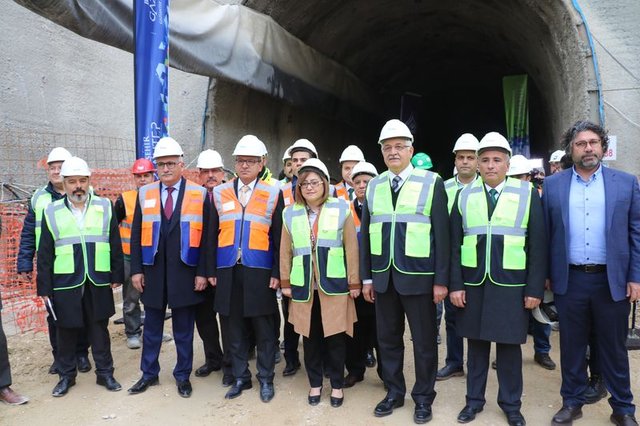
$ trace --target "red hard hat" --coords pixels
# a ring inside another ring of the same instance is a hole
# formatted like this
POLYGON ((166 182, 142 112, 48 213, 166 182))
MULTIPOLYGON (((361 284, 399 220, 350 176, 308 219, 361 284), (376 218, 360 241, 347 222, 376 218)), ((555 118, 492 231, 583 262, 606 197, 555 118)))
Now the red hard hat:
POLYGON ((140 158, 135 161, 132 168, 132 174, 142 174, 156 171, 155 167, 151 161, 145 158, 140 158))

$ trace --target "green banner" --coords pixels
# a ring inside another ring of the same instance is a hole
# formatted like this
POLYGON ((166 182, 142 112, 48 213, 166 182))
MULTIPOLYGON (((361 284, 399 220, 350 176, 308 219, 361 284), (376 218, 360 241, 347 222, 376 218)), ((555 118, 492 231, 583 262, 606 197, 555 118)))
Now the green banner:
POLYGON ((507 136, 512 148, 513 154, 521 154, 528 158, 530 157, 529 128, 528 92, 527 87, 528 76, 524 74, 503 77, 503 92, 505 108, 505 115, 507 132, 507 136))

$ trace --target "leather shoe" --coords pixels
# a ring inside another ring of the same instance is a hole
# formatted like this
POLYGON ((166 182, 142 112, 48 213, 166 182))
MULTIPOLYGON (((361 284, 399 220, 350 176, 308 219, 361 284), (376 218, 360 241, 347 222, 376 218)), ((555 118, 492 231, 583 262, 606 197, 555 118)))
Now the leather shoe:
POLYGON ((544 368, 548 370, 555 370, 556 366, 555 362, 551 359, 548 353, 535 353, 534 357, 534 361, 538 364, 544 368))
POLYGON ((222 380, 222 386, 224 387, 228 387, 234 384, 235 383, 235 379, 232 375, 228 375, 224 374, 222 380))
POLYGON ((97 376, 96 379, 96 384, 103 386, 108 390, 111 391, 119 391, 123 388, 122 387, 115 379, 112 374, 107 376, 97 376))
POLYGON ((192 392, 192 386, 189 380, 178 382, 177 383, 177 391, 180 396, 184 398, 188 398, 191 396, 192 392))
POLYGON ((89 372, 92 368, 92 366, 87 356, 77 356, 77 368, 79 372, 84 373, 89 372))
POLYGON ((60 397, 66 395, 70 387, 74 386, 76 383, 75 378, 62 377, 59 381, 54 388, 52 392, 52 396, 56 397, 60 397))
POLYGON ((374 410, 374 415, 377 417, 383 417, 389 415, 393 413, 394 408, 398 408, 404 406, 404 398, 400 399, 386 397, 379 403, 378 403, 374 410))
POLYGON ((197 369, 196 368, 195 375, 197 377, 205 377, 210 376, 211 372, 218 371, 221 369, 221 365, 207 362, 206 363, 197 369))
POLYGON ((416 403, 414 413, 414 422, 417 424, 423 424, 429 422, 432 418, 432 410, 431 405, 424 403, 416 403))
POLYGON ((56 362, 54 361, 51 365, 48 371, 48 374, 53 374, 51 375, 58 374, 58 367, 56 362))
POLYGON ((459 377, 464 376, 464 371, 462 366, 458 367, 454 367, 450 365, 445 365, 444 367, 437 371, 436 377, 436 381, 443 381, 453 377, 459 377))
POLYGON ((561 424, 572 424, 573 421, 582 417, 582 412, 581 407, 571 406, 563 406, 552 418, 552 425, 561 424))
POLYGON ((525 426, 526 422, 523 416, 520 411, 515 411, 506 413, 508 424, 510 426, 525 426))
POLYGON ((601 376, 595 374, 590 377, 589 381, 588 386, 584 394, 585 404, 592 404, 596 403, 608 395, 607 389, 601 376))
POLYGON ((367 368, 371 368, 375 367, 377 362, 372 350, 368 350, 366 356, 365 364, 367 368))
POLYGON ((233 399, 241 395, 243 390, 247 390, 252 388, 252 382, 250 381, 245 382, 241 380, 236 380, 236 381, 225 395, 225 399, 233 399))
POLYGON ((313 395, 313 396, 309 394, 308 397, 308 401, 309 405, 314 406, 318 405, 321 399, 322 387, 321 385, 320 389, 320 393, 317 395, 313 395))
POLYGON ((361 376, 360 377, 353 375, 349 374, 345 377, 343 385, 344 388, 349 388, 353 387, 356 383, 361 382, 365 379, 361 376))
POLYGON ((299 370, 301 366, 300 362, 295 362, 297 363, 286 363, 286 365, 282 373, 285 377, 294 375, 299 370))
POLYGON ((148 379, 142 378, 138 381, 130 388, 128 389, 128 393, 133 395, 134 394, 138 394, 142 393, 146 391, 148 387, 160 384, 157 376, 148 379))
POLYGON ((20 405, 28 402, 29 398, 19 394, 14 391, 8 386, 0 388, 0 401, 1 401, 9 405, 20 405))
POLYGON ((610 421, 614 424, 618 426, 637 426, 638 424, 634 416, 629 414, 612 414, 610 417, 610 421))
POLYGON ((261 382, 260 385, 260 397, 261 401, 266 403, 272 400, 275 394, 274 387, 273 383, 261 382))
POLYGON ((462 424, 470 422, 474 420, 477 414, 483 411, 483 407, 476 408, 466 405, 459 414, 457 418, 457 422, 462 424))

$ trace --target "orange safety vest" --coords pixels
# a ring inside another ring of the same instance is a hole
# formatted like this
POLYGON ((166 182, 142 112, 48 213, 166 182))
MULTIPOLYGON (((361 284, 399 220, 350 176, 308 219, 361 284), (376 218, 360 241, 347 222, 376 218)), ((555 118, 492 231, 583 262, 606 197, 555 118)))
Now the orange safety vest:
POLYGON ((349 202, 351 202, 351 200, 349 196, 348 190, 344 181, 340 182, 334 186, 335 191, 335 195, 333 195, 337 198, 341 198, 349 202))
POLYGON ((294 203, 294 197, 292 183, 291 181, 282 185, 281 189, 283 196, 284 206, 286 207, 294 203))
POLYGON ((138 191, 136 190, 132 190, 121 193, 121 195, 125 206, 125 216, 120 223, 119 227, 119 231, 121 239, 123 253, 128 256, 131 254, 130 244, 131 238, 131 230, 138 191))
MULTIPOLYGON (((180 251, 181 259, 187 266, 197 266, 199 259, 203 225, 203 210, 205 199, 207 195, 205 188, 189 180, 186 180, 180 214, 181 249, 180 251)), ((155 182, 144 186, 139 191, 139 201, 142 212, 141 235, 142 261, 143 265, 153 265, 155 256, 158 250, 161 222, 161 207, 160 182, 155 182)))
POLYGON ((217 251, 217 268, 227 268, 235 266, 239 262, 246 266, 256 268, 269 269, 273 268, 273 243, 270 238, 269 232, 280 191, 279 186, 273 182, 269 183, 259 179, 255 185, 247 205, 243 208, 236 195, 233 181, 214 187, 214 204, 217 210, 219 218, 218 246, 217 251))

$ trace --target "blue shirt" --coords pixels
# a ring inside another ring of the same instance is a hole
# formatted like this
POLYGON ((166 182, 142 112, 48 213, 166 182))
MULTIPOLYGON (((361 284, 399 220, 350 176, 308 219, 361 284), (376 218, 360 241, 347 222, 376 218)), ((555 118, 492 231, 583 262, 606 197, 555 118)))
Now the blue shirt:
POLYGON ((581 265, 588 264, 606 264, 606 227, 605 194, 602 165, 586 182, 578 175, 574 168, 570 187, 569 204, 569 236, 568 251, 569 263, 581 265))

